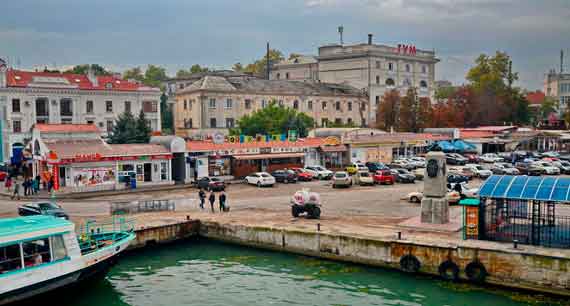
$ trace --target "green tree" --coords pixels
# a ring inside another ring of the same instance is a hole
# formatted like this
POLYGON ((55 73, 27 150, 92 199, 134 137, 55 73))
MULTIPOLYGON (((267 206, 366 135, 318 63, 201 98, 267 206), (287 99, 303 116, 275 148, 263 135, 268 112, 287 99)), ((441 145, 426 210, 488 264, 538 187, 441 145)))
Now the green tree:
POLYGON ((109 138, 109 143, 118 144, 135 143, 137 138, 136 125, 136 121, 132 113, 128 112, 123 112, 118 118, 113 127, 113 129, 109 138))
POLYGON ((134 143, 148 143, 150 139, 151 129, 149 125, 149 123, 146 119, 145 114, 141 108, 141 110, 137 118, 136 117, 135 126, 135 138, 134 143))
POLYGON ((232 70, 236 72, 242 72, 244 69, 243 65, 239 62, 238 62, 233 65, 232 70))
POLYGON ((300 138, 301 137, 306 137, 309 131, 314 125, 314 120, 309 116, 294 109, 278 105, 275 101, 271 101, 267 107, 256 111, 249 115, 245 115, 238 121, 237 128, 232 130, 232 134, 242 134, 252 136, 259 134, 285 134, 291 130, 296 130, 300 138))
POLYGON ((513 83, 513 82, 518 80, 518 73, 512 72, 512 68, 511 60, 508 54, 503 52, 497 51, 493 57, 483 54, 480 55, 475 61, 475 66, 468 71, 466 78, 476 90, 489 90, 495 93, 504 93, 513 83))
POLYGON ((153 65, 151 64, 152 65, 148 65, 147 69, 145 70, 144 79, 143 83, 148 86, 155 87, 161 87, 162 83, 168 79, 168 77, 166 73, 166 69, 162 67, 153 65))
POLYGON ((203 67, 198 64, 195 64, 191 66, 190 71, 191 73, 208 72, 211 70, 207 67, 203 67))
POLYGON ((144 76, 140 67, 134 67, 123 72, 123 78, 128 80, 129 79, 135 80, 141 82, 145 81, 144 80, 144 76))
POLYGON ((559 105, 558 100, 555 99, 551 97, 545 97, 545 98, 541 105, 540 104, 539 112, 538 117, 539 115, 539 120, 547 120, 549 115, 552 113, 556 112, 559 107, 559 105))
POLYGON ((164 92, 161 96, 160 100, 161 120, 161 125, 162 129, 161 130, 163 134, 172 134, 173 128, 173 115, 171 106, 168 103, 168 98, 167 96, 164 92))
MULTIPOLYGON (((249 64, 245 67, 245 71, 261 76, 265 76, 267 69, 267 53, 262 58, 257 60, 253 63, 249 64)), ((278 63, 284 59, 283 53, 281 51, 274 49, 269 49, 269 64, 272 65, 278 63)))
POLYGON ((68 73, 81 74, 82 74, 86 75, 90 68, 94 73, 94 74, 98 76, 101 75, 109 75, 112 73, 108 71, 103 67, 97 64, 80 64, 82 65, 77 65, 72 68, 64 72, 68 73))

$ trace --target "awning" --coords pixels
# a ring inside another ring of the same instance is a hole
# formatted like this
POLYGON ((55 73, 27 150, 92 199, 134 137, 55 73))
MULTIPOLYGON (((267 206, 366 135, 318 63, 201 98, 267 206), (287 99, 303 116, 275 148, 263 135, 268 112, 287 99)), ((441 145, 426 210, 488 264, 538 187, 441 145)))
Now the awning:
POLYGON ((288 158, 299 158, 304 157, 304 153, 276 153, 274 154, 267 154, 245 155, 237 155, 233 156, 234 159, 239 160, 250 160, 267 159, 288 158))
POLYGON ((346 146, 344 145, 335 145, 331 146, 321 146, 320 149, 324 152, 345 152, 348 150, 346 146))

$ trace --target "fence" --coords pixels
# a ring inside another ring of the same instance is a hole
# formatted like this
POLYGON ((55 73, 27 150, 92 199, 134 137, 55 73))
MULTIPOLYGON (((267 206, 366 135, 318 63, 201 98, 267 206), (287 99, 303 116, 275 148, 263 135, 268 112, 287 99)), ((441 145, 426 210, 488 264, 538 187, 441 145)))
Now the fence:
POLYGON ((483 230, 482 238, 488 240, 497 241, 514 242, 515 240, 519 243, 541 246, 563 248, 570 248, 570 216, 563 214, 568 212, 568 208, 564 204, 546 201, 513 199, 482 199, 481 213, 483 230))
POLYGON ((131 214, 148 212, 167 211, 175 211, 175 202, 172 200, 143 200, 141 201, 115 202, 111 203, 111 215, 122 214, 131 214))

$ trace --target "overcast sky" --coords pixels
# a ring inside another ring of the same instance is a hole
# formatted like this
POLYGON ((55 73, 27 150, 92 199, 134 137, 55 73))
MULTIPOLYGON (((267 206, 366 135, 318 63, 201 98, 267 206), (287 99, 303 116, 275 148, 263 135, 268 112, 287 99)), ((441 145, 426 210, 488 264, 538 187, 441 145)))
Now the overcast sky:
POLYGON ((436 67, 436 79, 447 79, 457 84, 463 83, 466 70, 478 54, 503 50, 512 55, 515 70, 520 72, 520 86, 532 89, 540 89, 544 73, 550 69, 559 67, 559 53, 561 49, 570 54, 570 0, 278 0, 74 0, 20 0, 16 1, 2 1, 0 23, 0 55, 23 68, 29 68, 46 65, 62 67, 83 63, 99 63, 118 71, 137 65, 156 64, 167 67, 171 73, 196 63, 216 68, 229 68, 235 62, 248 63, 263 55, 266 41, 285 53, 316 54, 318 45, 338 42, 337 26, 344 25, 345 43, 357 43, 366 41, 368 33, 373 33, 375 42, 387 44, 413 44, 422 49, 434 49, 441 60, 436 67))

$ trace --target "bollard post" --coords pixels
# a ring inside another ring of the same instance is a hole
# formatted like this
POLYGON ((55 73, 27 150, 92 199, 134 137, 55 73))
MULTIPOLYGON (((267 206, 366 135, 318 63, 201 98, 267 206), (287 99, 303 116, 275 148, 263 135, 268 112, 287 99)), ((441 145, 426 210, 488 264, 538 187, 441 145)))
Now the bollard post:
POLYGON ((397 231, 397 236, 398 238, 396 239, 401 240, 402 239, 402 235, 400 234, 403 234, 399 231, 398 233, 397 231))
POLYGON ((518 240, 514 239, 516 240, 513 240, 513 248, 516 249, 518 248, 518 240))
POLYGON ((186 217, 187 222, 188 221, 190 220, 190 216, 188 214, 186 217))
POLYGON ((317 231, 320 231, 321 227, 320 223, 317 223, 317 231))

